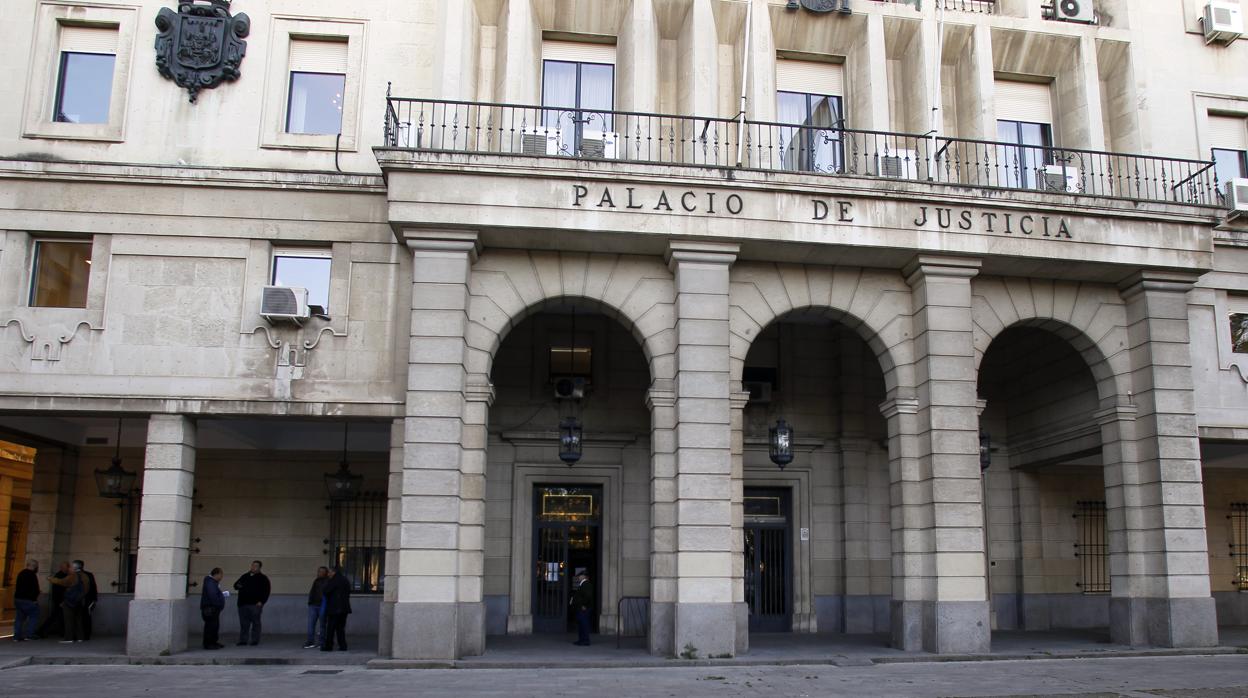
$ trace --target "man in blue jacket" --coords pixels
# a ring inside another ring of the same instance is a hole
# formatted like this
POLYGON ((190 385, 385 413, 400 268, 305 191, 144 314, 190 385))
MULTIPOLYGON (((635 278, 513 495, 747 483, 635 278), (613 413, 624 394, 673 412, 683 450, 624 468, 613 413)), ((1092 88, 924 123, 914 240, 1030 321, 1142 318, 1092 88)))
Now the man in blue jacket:
POLYGON ((219 642, 219 631, 220 615, 225 605, 225 593, 220 588, 220 582, 223 577, 223 570, 218 567, 212 569, 210 575, 204 578, 201 596, 201 614, 204 622, 203 643, 203 649, 216 650, 224 647, 219 642))

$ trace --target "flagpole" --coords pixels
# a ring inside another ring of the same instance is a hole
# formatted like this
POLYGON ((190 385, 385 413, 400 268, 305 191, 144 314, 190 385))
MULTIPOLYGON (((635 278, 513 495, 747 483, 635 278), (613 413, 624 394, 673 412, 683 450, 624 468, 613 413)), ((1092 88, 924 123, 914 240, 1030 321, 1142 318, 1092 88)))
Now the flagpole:
POLYGON ((742 68, 742 79, 740 99, 739 121, 737 139, 737 159, 736 166, 741 167, 744 155, 744 136, 746 116, 747 94, 747 84, 749 73, 752 31, 752 18, 754 7, 754 0, 747 0, 749 4, 747 10, 742 68))

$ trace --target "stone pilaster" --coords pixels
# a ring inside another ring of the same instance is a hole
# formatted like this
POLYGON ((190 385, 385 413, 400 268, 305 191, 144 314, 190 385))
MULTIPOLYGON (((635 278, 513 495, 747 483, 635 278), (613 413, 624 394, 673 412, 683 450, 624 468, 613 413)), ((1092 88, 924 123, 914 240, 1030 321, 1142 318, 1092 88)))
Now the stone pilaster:
POLYGON ((906 651, 923 650, 923 606, 930 584, 926 567, 930 564, 932 541, 925 531, 929 517, 930 501, 922 497, 922 476, 918 454, 918 400, 910 395, 891 397, 879 406, 886 421, 889 439, 892 578, 890 608, 892 647, 906 651))
POLYGON ((149 419, 142 486, 142 497, 134 597, 129 606, 126 645, 128 656, 162 656, 186 650, 188 623, 186 597, 196 450, 196 424, 185 415, 155 414, 149 419))
POLYGON ((656 382, 647 393, 646 402, 651 414, 651 497, 651 558, 649 650, 652 655, 675 656, 674 623, 676 599, 676 426, 675 397, 671 379, 656 382))
POLYGON ((734 656, 748 627, 745 606, 734 602, 733 575, 732 467, 729 374, 729 269, 736 256, 736 244, 675 242, 669 248, 669 264, 675 276, 677 293, 675 409, 676 517, 676 603, 674 615, 674 639, 676 655, 704 657, 734 656))
POLYGON ((1186 294, 1196 279, 1193 274, 1139 274, 1123 286, 1122 295, 1127 304, 1129 354, 1131 359, 1134 419, 1122 408, 1102 416, 1102 439, 1106 456, 1106 500, 1111 556, 1111 634, 1116 642, 1174 647, 1212 646, 1218 641, 1215 605, 1210 593, 1201 465, 1191 369, 1186 294))
POLYGON ((385 657, 391 656, 393 636, 394 607, 398 597, 399 560, 398 553, 400 542, 403 473, 404 419, 396 419, 391 423, 390 437, 385 542, 386 546, 384 587, 383 598, 379 608, 378 655, 385 657))
POLYGON ((978 407, 971 310, 971 279, 978 273, 979 260, 920 256, 904 270, 913 293, 916 369, 915 396, 918 400, 916 435, 918 478, 913 496, 921 513, 904 534, 925 540, 926 555, 918 583, 922 596, 922 644, 925 651, 941 653, 986 652, 990 647, 990 614, 987 596, 981 475, 979 463, 978 407))
MULTIPOLYGON (((740 387, 738 383, 730 393, 730 406, 732 437, 732 486, 731 490, 732 532, 731 542, 733 602, 737 608, 746 610, 746 619, 738 622, 737 645, 737 655, 749 652, 748 613, 745 598, 744 577, 744 408, 748 404, 750 392, 746 390, 736 390, 740 387)), ((794 632, 800 631, 803 626, 810 627, 814 622, 814 615, 808 608, 804 614, 798 607, 798 594, 794 593, 794 632)))
POLYGON ((482 586, 484 513, 483 458, 473 454, 485 446, 478 430, 466 423, 475 413, 467 398, 468 382, 465 366, 468 282, 477 249, 476 234, 469 231, 404 231, 403 236, 412 254, 412 302, 398 530, 397 573, 390 652, 395 659, 453 659, 484 651, 485 621, 482 586))

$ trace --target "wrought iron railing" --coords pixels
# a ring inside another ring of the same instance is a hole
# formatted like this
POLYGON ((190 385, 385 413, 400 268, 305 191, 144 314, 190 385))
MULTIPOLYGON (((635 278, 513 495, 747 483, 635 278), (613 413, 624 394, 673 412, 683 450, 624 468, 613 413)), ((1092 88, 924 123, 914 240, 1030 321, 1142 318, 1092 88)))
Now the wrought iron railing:
MULTIPOLYGON (((996 0, 928 0, 946 10, 980 13, 985 14, 996 14, 996 0)), ((911 5, 917 10, 921 10, 926 4, 920 0, 873 0, 877 2, 911 5)))
POLYGON ((565 157, 587 160, 780 171, 918 181, 990 189, 1024 190, 1200 205, 1218 205, 1220 201, 1213 162, 1109 152, 822 126, 615 111, 598 111, 505 104, 399 98, 388 98, 384 137, 386 146, 416 150, 565 157))

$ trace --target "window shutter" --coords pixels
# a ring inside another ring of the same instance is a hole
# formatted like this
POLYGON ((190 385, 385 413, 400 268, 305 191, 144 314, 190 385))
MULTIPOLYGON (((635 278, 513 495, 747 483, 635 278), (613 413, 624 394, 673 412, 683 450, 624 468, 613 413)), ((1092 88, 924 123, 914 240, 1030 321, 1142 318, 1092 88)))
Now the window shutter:
POLYGON ((1011 81, 995 81, 995 99, 996 119, 1014 121, 1049 124, 1053 124, 1053 114, 1050 84, 1044 83, 1034 83, 1011 81))
POLYGON ((66 26, 62 25, 60 39, 60 48, 62 52, 105 54, 115 54, 117 49, 118 35, 118 29, 110 27, 94 27, 66 26))
POLYGON ((616 49, 615 45, 580 42, 555 41, 543 41, 543 60, 551 60, 615 65, 616 60, 616 49))
POLYGON ((776 87, 778 91, 804 93, 833 96, 844 96, 844 66, 840 64, 784 59, 776 59, 776 87))
POLYGON ((301 72, 343 74, 347 74, 348 52, 348 42, 340 40, 322 40, 292 39, 290 43, 290 71, 301 72))
POLYGON ((1242 117, 1215 116, 1211 114, 1208 118, 1208 129, 1209 141, 1212 148, 1243 151, 1248 150, 1248 119, 1242 117))

